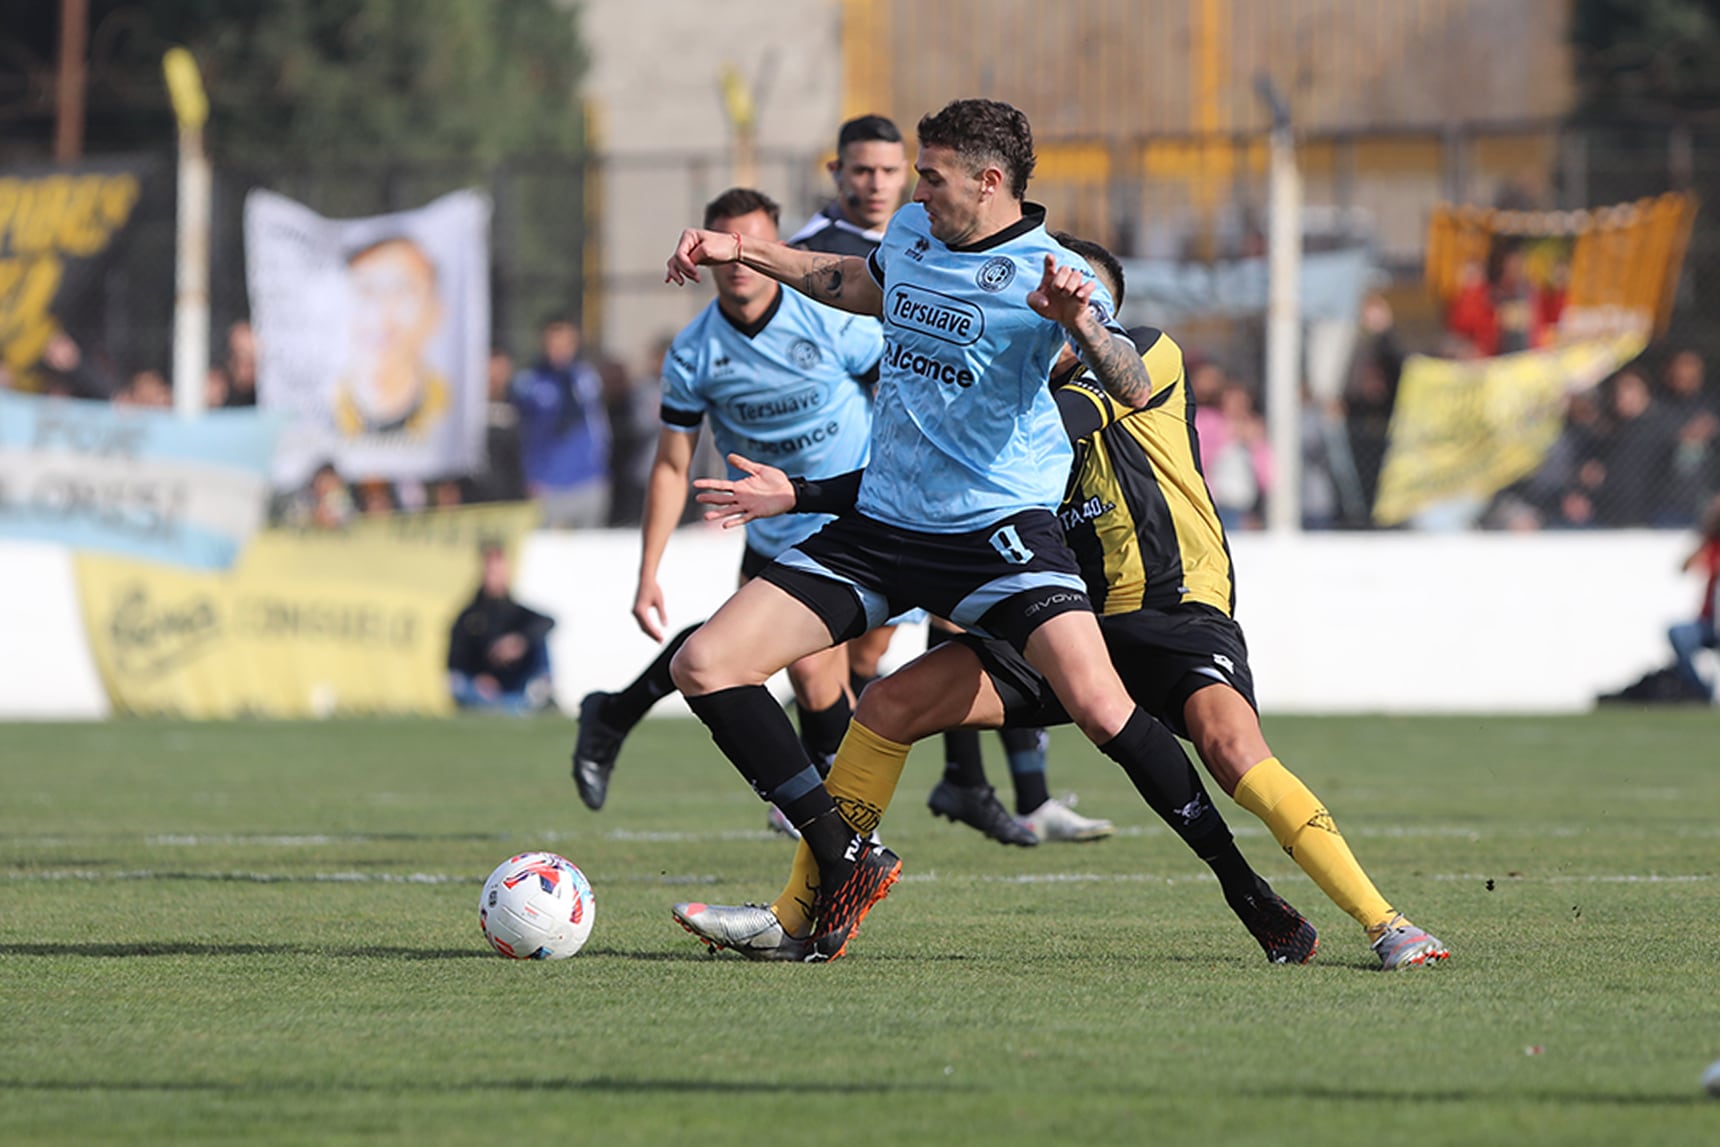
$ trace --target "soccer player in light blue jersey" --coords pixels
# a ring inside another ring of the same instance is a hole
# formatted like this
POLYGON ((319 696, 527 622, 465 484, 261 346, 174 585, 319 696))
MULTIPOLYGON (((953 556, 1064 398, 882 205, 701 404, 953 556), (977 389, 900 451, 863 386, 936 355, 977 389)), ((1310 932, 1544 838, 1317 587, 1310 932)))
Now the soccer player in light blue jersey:
MULTIPOLYGON (((979 733, 965 728, 944 733, 944 773, 927 801, 933 813, 967 824, 1001 843, 1030 847, 1044 840, 1098 840, 1114 831, 1109 821, 1081 816, 1066 803, 1051 797, 1046 766, 1047 735, 1041 729, 1002 729, 1019 819, 1005 808, 986 778, 979 733)), ((843 123, 838 132, 835 157, 829 164, 837 195, 787 242, 794 247, 831 254, 870 257, 883 241, 885 227, 905 199, 908 165, 900 131, 892 121, 879 115, 860 115, 843 123)), ((876 674, 896 627, 883 625, 848 643, 852 691, 856 697, 876 674)), ((941 619, 929 618, 928 646, 945 642, 961 631, 941 619)))
MULTIPOLYGON (((781 467, 808 465, 813 473, 834 473, 864 465, 868 455, 872 396, 884 339, 878 322, 816 303, 737 263, 715 270, 717 297, 674 339, 663 362, 662 429, 647 491, 642 526, 642 553, 633 614, 642 631, 661 643, 669 613, 657 571, 689 495, 689 474, 700 426, 707 420, 721 452, 765 459, 781 467)), ((644 674, 620 693, 593 692, 583 699, 572 771, 582 799, 592 809, 602 808, 621 742, 651 704, 672 689, 667 666, 696 626, 678 633, 644 674)), ((787 666, 797 703, 805 756, 827 768, 847 728, 850 712, 847 651, 839 647, 810 652, 787 666)), ((775 241, 781 209, 763 192, 736 188, 707 205, 706 225, 754 242, 775 241)), ((786 517, 749 523, 741 579, 755 577, 772 559, 817 531, 829 516, 786 517)))
POLYGON ((1086 591, 1055 515, 1073 455, 1045 379, 1065 340, 1125 408, 1146 406, 1155 384, 1087 267, 1060 264, 1061 249, 1044 229, 1044 210, 1023 200, 1034 162, 1030 127, 1020 111, 995 100, 959 100, 920 120, 915 202, 893 216, 881 247, 869 260, 811 253, 710 229, 684 231, 668 264, 668 281, 698 280, 700 265, 744 264, 834 306, 883 318, 886 334, 870 461, 854 513, 839 518, 765 568, 684 644, 671 665, 677 685, 736 768, 801 830, 817 891, 809 961, 839 958, 862 918, 900 874, 900 859, 867 837, 899 776, 909 748, 852 723, 842 753, 857 762, 852 789, 828 791, 763 684, 772 673, 799 658, 855 635, 913 605, 1014 645, 1050 684, 1075 724, 1140 785, 1175 737, 1133 703, 1111 665, 1086 591))

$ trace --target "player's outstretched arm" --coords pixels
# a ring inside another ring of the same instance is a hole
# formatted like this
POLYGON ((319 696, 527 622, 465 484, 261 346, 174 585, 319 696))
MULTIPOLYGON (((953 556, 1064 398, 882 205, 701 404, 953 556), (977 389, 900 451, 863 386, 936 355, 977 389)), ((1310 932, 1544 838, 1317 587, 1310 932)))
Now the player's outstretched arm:
POLYGON ((711 478, 696 479, 692 485, 700 491, 696 496, 697 502, 713 507, 704 513, 705 521, 720 522, 724 529, 742 526, 754 520, 795 512, 795 491, 789 476, 778 468, 753 461, 741 455, 732 453, 727 456, 728 463, 748 475, 743 479, 711 478))
POLYGON ((1096 284, 1072 266, 1059 267, 1054 256, 1047 253, 1041 283, 1026 299, 1035 312, 1062 325, 1083 361, 1116 400, 1132 408, 1145 408, 1151 395, 1152 385, 1144 362, 1130 340, 1104 327, 1089 304, 1096 284))
POLYGON ((821 303, 859 314, 882 316, 883 293, 861 258, 801 250, 778 242, 748 237, 743 241, 739 234, 695 229, 685 229, 667 265, 666 282, 678 285, 702 281, 698 267, 738 262, 777 280, 821 303))
POLYGON ((855 507, 864 469, 825 479, 790 478, 777 468, 754 462, 738 454, 732 454, 727 457, 731 464, 749 476, 737 481, 726 479, 697 479, 693 484, 701 490, 696 501, 718 508, 705 512, 705 520, 721 522, 725 529, 757 519, 791 512, 841 514, 855 507))

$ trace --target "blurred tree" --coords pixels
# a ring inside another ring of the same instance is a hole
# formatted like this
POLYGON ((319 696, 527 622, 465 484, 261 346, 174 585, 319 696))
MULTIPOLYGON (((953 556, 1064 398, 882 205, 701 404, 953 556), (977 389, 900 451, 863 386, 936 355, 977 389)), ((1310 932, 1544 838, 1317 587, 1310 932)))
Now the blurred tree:
POLYGON ((1572 12, 1572 40, 1575 72, 1585 113, 1609 115, 1720 110, 1720 72, 1713 64, 1720 56, 1720 0, 1575 0, 1572 12))
MULTIPOLYGON (((274 0, 265 4, 222 0, 90 0, 90 24, 87 152, 139 149, 166 145, 174 127, 161 74, 161 54, 174 43, 189 47, 199 62, 212 105, 209 142, 219 161, 461 159, 483 165, 509 154, 577 152, 584 133, 578 90, 587 62, 577 33, 576 8, 565 0, 274 0)), ((0 84, 0 124, 8 156, 50 148, 59 5, 53 0, 9 0, 0 47, 8 75, 0 84)))

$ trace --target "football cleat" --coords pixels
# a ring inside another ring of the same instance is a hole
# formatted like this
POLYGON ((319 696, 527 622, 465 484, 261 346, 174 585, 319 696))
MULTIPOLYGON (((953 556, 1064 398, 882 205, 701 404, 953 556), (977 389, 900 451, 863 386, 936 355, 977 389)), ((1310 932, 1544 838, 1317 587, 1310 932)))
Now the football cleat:
POLYGON ((609 781, 627 732, 606 723, 600 715, 611 694, 599 691, 587 694, 581 701, 579 709, 579 723, 575 749, 572 755, 572 774, 582 800, 591 810, 600 810, 605 803, 609 781))
POLYGON ((991 785, 963 786, 940 780, 929 795, 927 803, 934 815, 969 825, 988 837, 1006 845, 1030 847, 1040 842, 1038 836, 1010 814, 998 799, 991 785))
POLYGON ((1382 971, 1390 971, 1405 967, 1414 967, 1445 960, 1451 955, 1446 945, 1435 937, 1414 925, 1398 913, 1388 922, 1380 936, 1372 942, 1371 947, 1380 960, 1382 971))
POLYGON ((864 836, 856 835, 851 840, 843 860, 830 872, 820 871, 821 885, 815 903, 816 924, 805 962, 827 962, 841 957, 871 908, 883 898, 901 874, 901 861, 893 852, 864 836))
POLYGON ((1256 878, 1257 891, 1226 901, 1260 946, 1271 964, 1306 964, 1312 959, 1318 946, 1318 936, 1315 927, 1287 902, 1273 892, 1263 879, 1256 878))
POLYGON ((1113 834, 1115 830, 1113 823, 1105 819, 1084 817, 1073 810, 1074 800, 1072 796, 1068 802, 1050 799, 1021 818, 1021 822, 1041 841, 1070 842, 1083 842, 1103 839, 1113 834))
POLYGON ((709 905, 697 902, 674 904, 671 915, 685 930, 703 942, 712 953, 722 949, 734 951, 752 961, 803 961, 809 946, 807 940, 788 936, 775 915, 767 906, 756 904, 737 906, 709 905))

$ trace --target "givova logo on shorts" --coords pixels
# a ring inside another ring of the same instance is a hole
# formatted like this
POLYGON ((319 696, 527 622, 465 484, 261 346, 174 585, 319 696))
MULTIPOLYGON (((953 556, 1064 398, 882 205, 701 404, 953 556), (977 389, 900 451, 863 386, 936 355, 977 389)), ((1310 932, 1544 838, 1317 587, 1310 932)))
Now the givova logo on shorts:
POLYGON ((906 329, 958 346, 968 346, 977 342, 984 332, 984 313, 973 304, 961 299, 917 286, 900 284, 891 288, 885 310, 887 320, 906 329))

